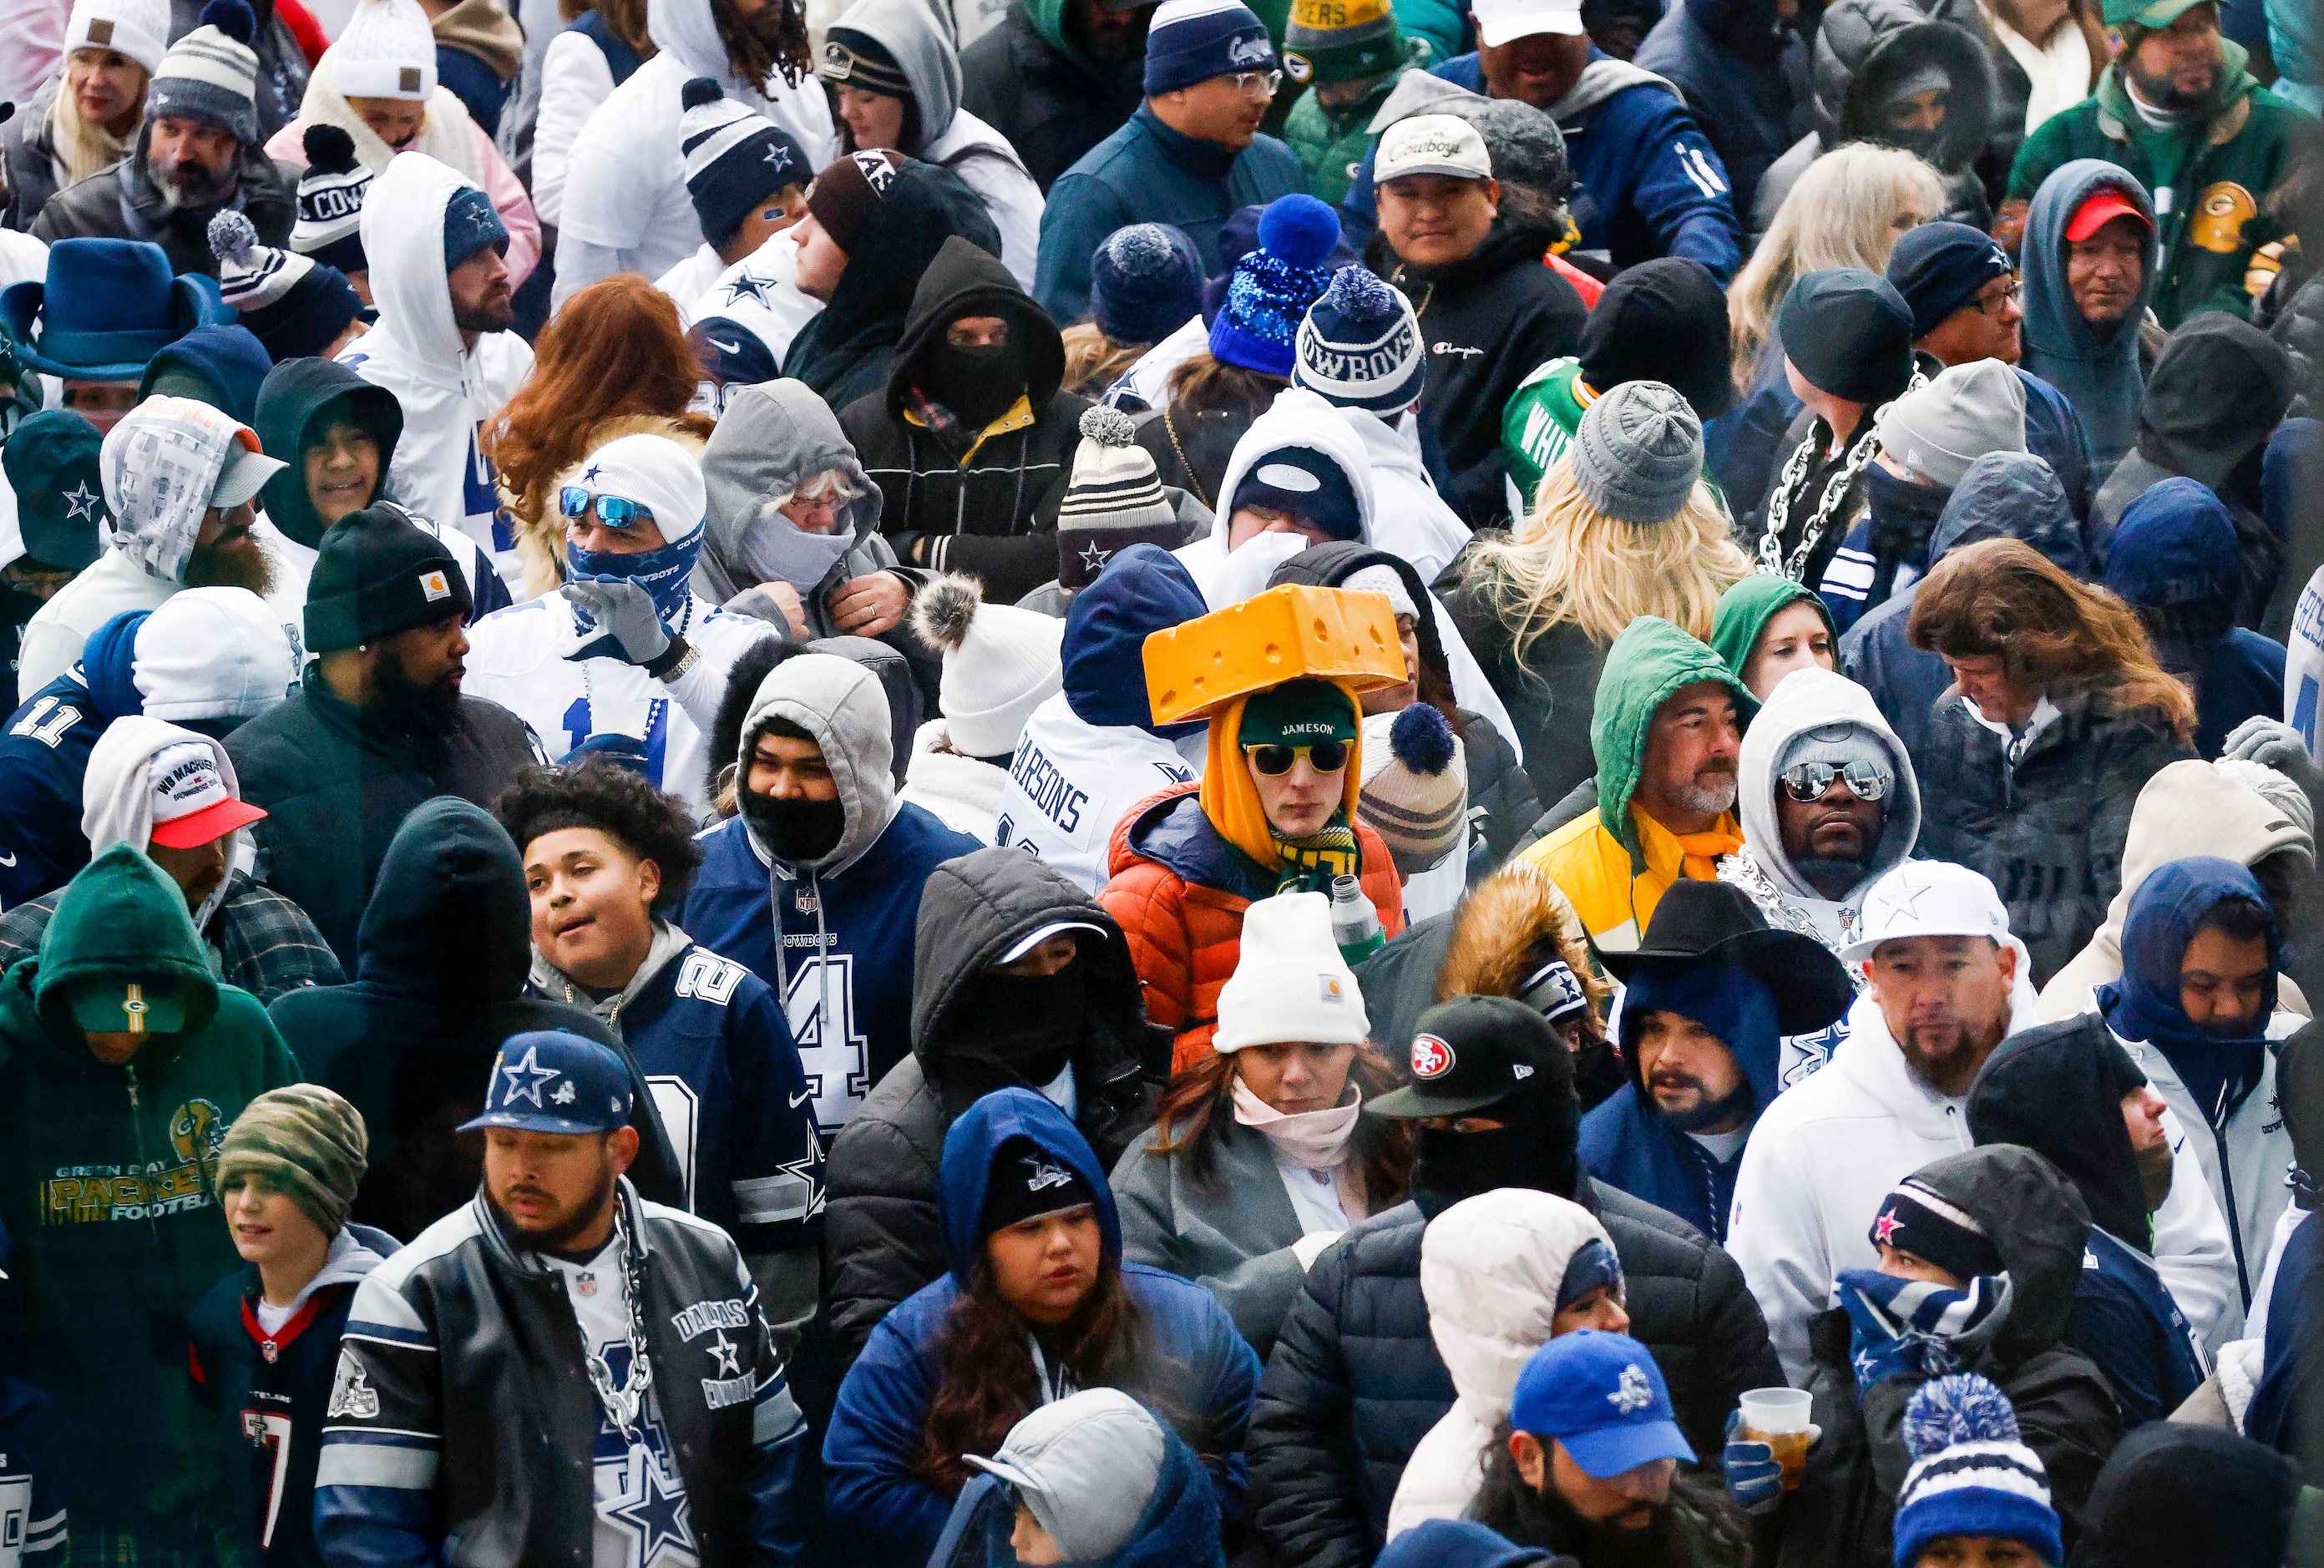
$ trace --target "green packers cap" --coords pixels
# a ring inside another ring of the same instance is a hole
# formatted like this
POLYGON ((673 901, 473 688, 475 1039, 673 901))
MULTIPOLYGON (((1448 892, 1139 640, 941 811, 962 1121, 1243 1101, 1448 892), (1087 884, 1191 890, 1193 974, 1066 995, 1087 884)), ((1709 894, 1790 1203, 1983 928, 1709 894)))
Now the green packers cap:
POLYGON ((1295 83, 1329 84, 1385 75, 1409 58, 1389 0, 1295 0, 1285 37, 1284 67, 1295 83))
POLYGON ((183 1028, 185 1019, 184 1001, 173 984, 165 980, 158 985, 115 979, 92 981, 76 987, 70 1006, 73 1018, 78 1028, 96 1033, 172 1033, 183 1028))
POLYGON ((2105 24, 2110 29, 2130 23, 2151 30, 2162 30, 2169 27, 2181 15, 2198 5, 2213 4, 2216 0, 2104 0, 2103 15, 2105 24))

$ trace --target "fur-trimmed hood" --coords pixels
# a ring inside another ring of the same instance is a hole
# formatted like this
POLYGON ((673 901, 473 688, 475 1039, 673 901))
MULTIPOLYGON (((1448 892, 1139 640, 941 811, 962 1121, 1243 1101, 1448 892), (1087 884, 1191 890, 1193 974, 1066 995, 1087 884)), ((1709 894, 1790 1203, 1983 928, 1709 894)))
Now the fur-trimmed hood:
POLYGON ((1582 983, 1598 1017, 1602 1019, 1612 992, 1589 965, 1583 926, 1566 896, 1549 875, 1532 862, 1514 859, 1471 891, 1454 913, 1452 934, 1434 986, 1434 1001, 1467 994, 1504 996, 1515 993, 1544 941, 1555 941, 1560 956, 1582 983))

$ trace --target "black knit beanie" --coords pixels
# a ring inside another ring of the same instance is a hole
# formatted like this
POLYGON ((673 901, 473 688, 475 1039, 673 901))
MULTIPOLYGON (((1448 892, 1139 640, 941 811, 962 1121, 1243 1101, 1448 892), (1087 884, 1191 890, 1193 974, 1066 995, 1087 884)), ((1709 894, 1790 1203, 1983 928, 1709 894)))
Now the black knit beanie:
POLYGON ((324 534, 309 581, 304 623, 306 647, 316 653, 341 650, 457 613, 470 615, 474 604, 457 561, 439 540, 416 526, 398 506, 376 504, 347 515, 324 534))

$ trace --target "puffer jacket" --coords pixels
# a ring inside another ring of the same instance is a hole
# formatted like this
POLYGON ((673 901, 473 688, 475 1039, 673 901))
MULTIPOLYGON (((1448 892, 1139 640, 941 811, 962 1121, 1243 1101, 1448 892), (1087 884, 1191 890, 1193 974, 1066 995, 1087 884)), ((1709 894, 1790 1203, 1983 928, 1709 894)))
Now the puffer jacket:
POLYGON ((2290 417, 2315 417, 2324 412, 2324 263, 2314 266, 2294 290, 2286 291, 2279 282, 2255 309, 2255 320, 2278 293, 2285 296, 2282 308, 2264 324, 2292 361, 2294 392, 2290 417))
POLYGON ((1808 130, 1809 107, 1797 92, 1809 75, 1810 42, 1781 15, 1776 0, 1674 0, 1640 45, 1631 62, 1668 80, 1680 89, 1729 177, 1737 213, 1749 215, 1759 181, 1770 165, 1808 130))
MULTIPOLYGON (((1457 1392, 1432 1339, 1419 1277, 1425 1216, 1409 1202, 1359 1224, 1316 1260, 1268 1359, 1251 1425, 1251 1463, 1260 1534, 1277 1560, 1314 1568, 1361 1568, 1379 1554, 1397 1480, 1418 1442, 1452 1406, 1457 1392)), ((1575 1196, 1611 1237, 1625 1276, 1632 1336, 1646 1346, 1665 1375, 1677 1419, 1698 1453, 1719 1453, 1725 1422, 1744 1390, 1784 1382, 1761 1315, 1731 1258, 1676 1217, 1584 1176, 1575 1196)))

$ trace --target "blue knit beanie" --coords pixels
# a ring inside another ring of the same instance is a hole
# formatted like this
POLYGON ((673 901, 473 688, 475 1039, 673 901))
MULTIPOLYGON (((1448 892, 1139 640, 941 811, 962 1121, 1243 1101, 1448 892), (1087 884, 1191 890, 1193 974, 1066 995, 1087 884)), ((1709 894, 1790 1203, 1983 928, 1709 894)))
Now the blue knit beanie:
POLYGON ((1204 268, 1192 238, 1172 225, 1149 222, 1126 226, 1111 233, 1092 255, 1092 318, 1105 336, 1119 343, 1156 343, 1185 324, 1201 310, 1204 268))
POLYGON ((1337 406, 1364 409, 1391 418, 1417 402, 1425 380, 1426 355, 1413 307, 1403 294, 1360 264, 1340 269, 1296 330, 1294 384, 1311 390, 1337 406))
POLYGON ((1287 379, 1294 369, 1296 338, 1303 318, 1331 284, 1332 273, 1324 263, 1340 237, 1340 223, 1332 207, 1311 196, 1295 193, 1278 198, 1266 208, 1259 225, 1259 245, 1236 263, 1224 305, 1212 327, 1209 347, 1215 359, 1287 379))
POLYGON ((499 246, 504 254, 510 236, 488 194, 474 186, 465 186, 454 193, 446 207, 443 224, 444 255, 447 272, 478 252, 489 246, 499 246))
POLYGON ((1257 14, 1238 0, 1162 0, 1149 24, 1144 64, 1143 92, 1149 98, 1220 76, 1274 69, 1277 61, 1266 26, 1257 14))
POLYGON ((2064 1561, 2060 1524, 2043 1463, 2023 1439, 2013 1406, 1998 1388, 1977 1374, 1954 1374, 1926 1383, 1913 1394, 1904 1415, 1901 1434, 1914 1461, 1898 1496, 1894 1523, 1895 1568, 1913 1568, 1930 1542, 1944 1536, 1996 1537, 2021 1542, 2052 1568, 2064 1561))

